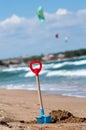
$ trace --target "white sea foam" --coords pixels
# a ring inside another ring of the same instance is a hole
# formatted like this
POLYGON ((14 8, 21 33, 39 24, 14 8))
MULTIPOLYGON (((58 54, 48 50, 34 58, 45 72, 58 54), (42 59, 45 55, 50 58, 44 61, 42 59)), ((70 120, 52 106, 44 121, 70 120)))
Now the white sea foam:
POLYGON ((59 63, 53 66, 53 68, 59 68, 67 64, 67 62, 63 63, 59 63))
POLYGON ((63 70, 61 71, 50 71, 45 75, 49 77, 50 76, 86 76, 86 70, 82 70, 70 71, 63 70))
MULTIPOLYGON (((31 90, 37 90, 36 85, 30 84, 8 84, 10 85, 6 85, 5 88, 8 89, 18 89, 31 90)), ((1 86, 1 88, 4 88, 4 86, 1 86)))
MULTIPOLYGON (((27 72, 24 77, 33 77, 35 74, 34 73, 30 71, 31 72, 27 72)), ((49 71, 43 70, 38 74, 42 75, 48 72, 49 71)))
POLYGON ((18 67, 14 68, 10 68, 4 69, 1 71, 6 72, 10 72, 15 71, 19 71, 23 70, 26 71, 30 70, 29 67, 18 67))
POLYGON ((86 60, 81 60, 83 61, 77 61, 69 62, 57 63, 57 64, 52 67, 54 68, 58 68, 62 67, 66 65, 85 65, 86 64, 86 60))
POLYGON ((61 95, 63 95, 63 96, 76 97, 81 98, 85 98, 85 96, 76 94, 71 93, 67 94, 69 93, 65 93, 61 95))
POLYGON ((51 63, 49 64, 43 64, 43 69, 48 69, 53 68, 54 64, 55 63, 51 63))
POLYGON ((24 77, 32 77, 36 74, 33 74, 33 72, 29 72, 27 73, 26 73, 24 77))

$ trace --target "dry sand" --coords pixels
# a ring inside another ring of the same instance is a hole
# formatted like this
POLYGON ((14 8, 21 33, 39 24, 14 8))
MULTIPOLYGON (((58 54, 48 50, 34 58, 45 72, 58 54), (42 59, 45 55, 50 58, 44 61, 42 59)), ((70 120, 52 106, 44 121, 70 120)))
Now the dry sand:
POLYGON ((36 91, 17 90, 5 90, 1 89, 0 92, 0 130, 86 130, 86 98, 79 98, 63 96, 54 95, 46 94, 42 94, 43 99, 43 103, 45 112, 45 115, 47 115, 51 112, 52 119, 53 123, 47 124, 37 124, 35 120, 35 117, 39 117, 39 106, 38 95, 36 91))

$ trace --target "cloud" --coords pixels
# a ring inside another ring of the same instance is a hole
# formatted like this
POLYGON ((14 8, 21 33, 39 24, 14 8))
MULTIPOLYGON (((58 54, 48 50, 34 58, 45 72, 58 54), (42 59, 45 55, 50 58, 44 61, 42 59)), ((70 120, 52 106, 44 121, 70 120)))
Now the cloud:
POLYGON ((57 10, 56 13, 58 15, 68 15, 66 14, 71 13, 65 9, 61 9, 61 8, 57 10))
POLYGON ((12 16, 12 17, 7 19, 0 23, 1 26, 5 26, 9 24, 18 24, 24 19, 22 18, 17 17, 19 16, 13 15, 12 16))
POLYGON ((24 54, 24 52, 28 53, 28 49, 30 45, 29 53, 31 54, 45 53, 59 51, 66 49, 70 49, 74 47, 76 48, 77 46, 73 45, 76 43, 74 42, 79 42, 80 47, 84 45, 85 45, 86 40, 85 35, 86 37, 86 9, 80 10, 79 10, 76 12, 71 12, 65 9, 58 9, 56 12, 52 13, 44 12, 45 18, 45 22, 43 23, 39 22, 41 21, 35 16, 32 18, 30 18, 20 17, 14 14, 9 18, 6 19, 2 21, 0 21, 0 41, 1 41, 0 45, 5 44, 6 44, 13 49, 13 45, 16 45, 14 50, 16 51, 16 48, 21 48, 22 52, 20 53, 24 54), (62 47, 64 46, 64 38, 65 36, 69 36, 71 40, 70 43, 72 42, 72 45, 66 47, 62 47), (55 33, 56 33, 58 32, 60 33, 60 37, 57 42, 57 38, 56 40, 55 38, 55 33), (57 43, 59 41, 58 49, 56 49, 57 47, 57 43), (80 44, 81 40, 83 41, 83 44, 80 44), (33 51, 34 49, 34 53, 33 51))
POLYGON ((83 10, 80 10, 76 13, 79 15, 86 15, 86 9, 81 9, 83 10))

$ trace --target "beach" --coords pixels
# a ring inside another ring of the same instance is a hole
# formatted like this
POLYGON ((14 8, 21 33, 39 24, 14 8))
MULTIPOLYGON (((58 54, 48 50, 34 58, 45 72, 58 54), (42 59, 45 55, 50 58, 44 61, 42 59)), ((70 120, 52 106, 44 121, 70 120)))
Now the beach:
POLYGON ((45 115, 49 115, 52 111, 57 111, 62 112, 60 111, 67 112, 73 114, 74 119, 77 118, 77 120, 73 121, 72 119, 72 122, 67 119, 64 121, 65 120, 49 123, 51 124, 38 124, 36 121, 35 117, 40 117, 39 111, 40 109, 37 91, 21 90, 11 90, 13 89, 8 90, 4 89, 0 89, 0 130, 64 130, 86 130, 86 119, 85 121, 86 115, 86 98, 71 97, 65 96, 55 95, 51 94, 47 94, 43 93, 42 95, 44 108, 45 112, 45 115))

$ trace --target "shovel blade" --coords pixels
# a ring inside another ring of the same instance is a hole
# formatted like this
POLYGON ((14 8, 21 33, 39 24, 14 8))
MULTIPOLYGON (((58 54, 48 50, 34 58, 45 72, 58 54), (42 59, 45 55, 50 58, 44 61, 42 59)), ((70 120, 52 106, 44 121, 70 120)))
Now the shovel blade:
POLYGON ((36 119, 38 123, 38 124, 42 124, 51 123, 52 121, 52 119, 50 115, 46 116, 44 115, 40 117, 36 117, 36 119))

